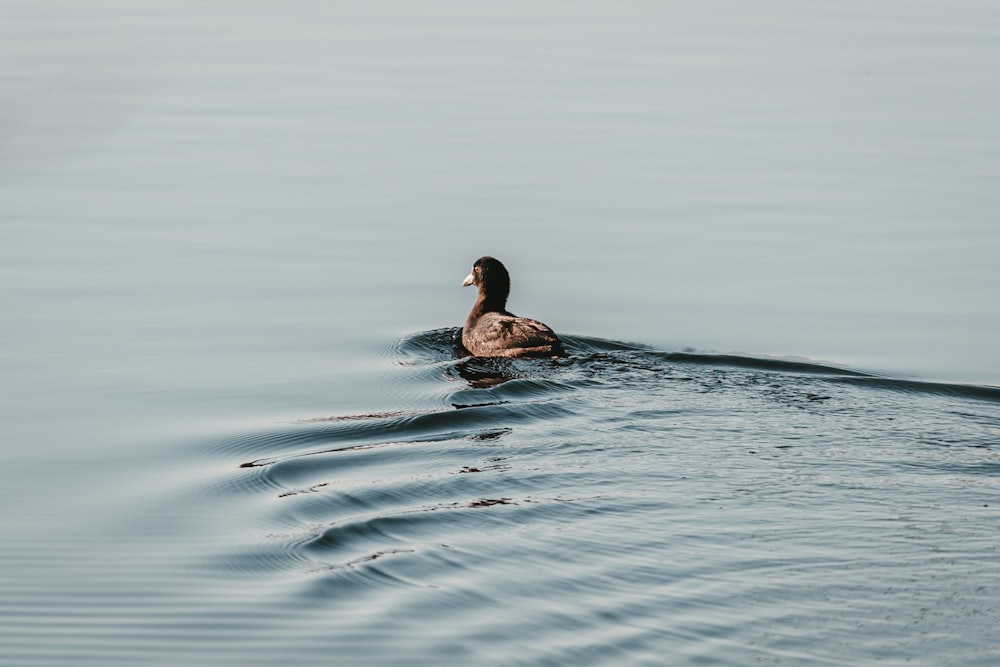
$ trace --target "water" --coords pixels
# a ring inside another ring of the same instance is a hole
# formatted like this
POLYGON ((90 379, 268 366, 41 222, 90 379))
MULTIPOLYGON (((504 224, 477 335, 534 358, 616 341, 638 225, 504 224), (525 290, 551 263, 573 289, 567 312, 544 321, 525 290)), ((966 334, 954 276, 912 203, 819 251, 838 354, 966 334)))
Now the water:
POLYGON ((6 2, 0 9, 0 357, 4 465, 0 479, 0 665, 353 664, 364 665, 997 664, 1000 382, 997 188, 1000 164, 996 70, 1000 16, 989 3, 850 3, 814 8, 774 1, 750 10, 736 3, 469 5, 449 2, 275 7, 262 3, 106 3, 6 2), (455 359, 451 342, 474 297, 458 285, 476 256, 496 254, 513 272, 512 311, 541 319, 568 337, 569 359, 502 362, 455 359))

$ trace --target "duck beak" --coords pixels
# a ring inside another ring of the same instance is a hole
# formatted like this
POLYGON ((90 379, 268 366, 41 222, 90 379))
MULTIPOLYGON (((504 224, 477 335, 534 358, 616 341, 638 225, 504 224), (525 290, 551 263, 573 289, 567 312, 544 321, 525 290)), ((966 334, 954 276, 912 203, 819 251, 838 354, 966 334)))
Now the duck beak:
POLYGON ((462 284, 463 287, 469 286, 473 284, 474 280, 473 274, 471 272, 464 280, 462 284))

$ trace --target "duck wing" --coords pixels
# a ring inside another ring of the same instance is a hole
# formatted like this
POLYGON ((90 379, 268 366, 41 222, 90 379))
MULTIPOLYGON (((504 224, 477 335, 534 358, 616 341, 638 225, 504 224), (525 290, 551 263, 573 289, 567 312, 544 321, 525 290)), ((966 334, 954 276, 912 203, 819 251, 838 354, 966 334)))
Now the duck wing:
POLYGON ((490 312, 483 315, 463 329, 462 341, 467 350, 476 356, 497 356, 506 357, 529 356, 565 356, 561 342, 555 333, 546 325, 536 320, 500 313, 490 312))

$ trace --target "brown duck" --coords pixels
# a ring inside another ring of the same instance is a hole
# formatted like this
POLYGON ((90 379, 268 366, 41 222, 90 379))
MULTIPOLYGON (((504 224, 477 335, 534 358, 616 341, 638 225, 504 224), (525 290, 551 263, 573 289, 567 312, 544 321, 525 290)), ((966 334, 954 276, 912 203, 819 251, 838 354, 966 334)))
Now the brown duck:
POLYGON ((505 309, 510 287, 509 275, 503 264, 493 257, 485 256, 476 261, 471 272, 464 280, 463 286, 475 285, 478 289, 478 298, 462 329, 462 344, 473 356, 488 357, 558 357, 566 354, 561 342, 551 328, 536 320, 516 316, 505 309))

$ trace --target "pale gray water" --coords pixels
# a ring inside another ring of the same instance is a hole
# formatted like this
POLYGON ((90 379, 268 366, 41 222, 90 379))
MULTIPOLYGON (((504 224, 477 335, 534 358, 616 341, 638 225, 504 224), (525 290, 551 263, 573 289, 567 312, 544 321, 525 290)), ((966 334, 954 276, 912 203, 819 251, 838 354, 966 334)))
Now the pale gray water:
POLYGON ((640 3, 125 3, 7 2, 0 5, 0 436, 3 440, 0 664, 148 664, 535 664, 995 664, 1000 579, 996 564, 1000 409, 990 385, 1000 385, 1000 227, 1000 86, 1000 11, 991 3, 640 3), (579 337, 570 361, 518 365, 514 379, 489 390, 471 388, 440 330, 461 324, 474 296, 457 286, 475 258, 488 252, 504 260, 514 276, 511 309, 579 337), (839 370, 759 362, 770 358, 815 360, 839 370), (728 359, 676 356, 681 350, 742 355, 728 359), (608 340, 636 341, 651 348, 619 349, 608 340))

